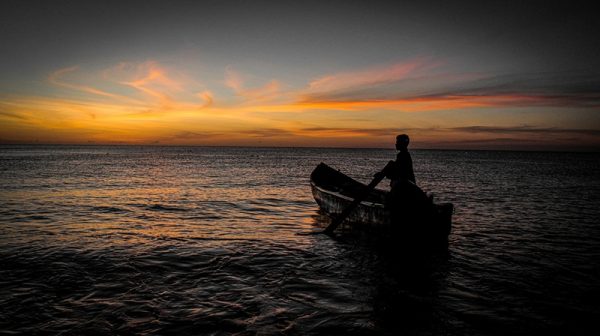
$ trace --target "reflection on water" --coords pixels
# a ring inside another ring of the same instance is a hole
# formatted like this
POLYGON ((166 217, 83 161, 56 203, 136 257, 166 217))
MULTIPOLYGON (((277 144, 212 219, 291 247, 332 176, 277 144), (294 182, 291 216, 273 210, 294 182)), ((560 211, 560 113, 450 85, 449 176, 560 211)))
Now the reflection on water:
POLYGON ((598 227, 600 192, 600 160, 597 154, 422 151, 412 153, 419 182, 426 190, 435 192, 437 201, 455 203, 457 210, 448 248, 428 253, 405 249, 358 232, 346 232, 339 241, 320 235, 298 235, 328 225, 330 220, 318 212, 307 181, 311 170, 322 160, 360 180, 368 181, 395 153, 387 150, 229 148, 13 146, 0 148, 0 329, 2 333, 79 335, 84 334, 331 334, 350 335, 373 334, 528 334, 544 332, 582 333, 600 314, 594 298, 599 292, 600 232, 598 227))

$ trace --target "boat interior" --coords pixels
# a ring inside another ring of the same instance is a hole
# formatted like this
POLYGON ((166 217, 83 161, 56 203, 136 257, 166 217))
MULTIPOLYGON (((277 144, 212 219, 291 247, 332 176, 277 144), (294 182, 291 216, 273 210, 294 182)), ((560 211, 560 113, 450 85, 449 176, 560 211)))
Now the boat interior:
MULTIPOLYGON (((364 184, 355 180, 339 171, 334 169, 323 163, 320 163, 311 174, 311 181, 320 188, 339 193, 348 197, 355 198, 365 192, 367 186, 364 184)), ((387 192, 379 189, 374 189, 367 197, 365 201, 384 204, 387 192)))

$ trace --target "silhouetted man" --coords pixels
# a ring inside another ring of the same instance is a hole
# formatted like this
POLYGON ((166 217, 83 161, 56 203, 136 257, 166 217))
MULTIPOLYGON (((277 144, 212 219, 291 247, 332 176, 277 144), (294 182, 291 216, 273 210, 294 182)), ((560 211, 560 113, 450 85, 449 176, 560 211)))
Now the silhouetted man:
POLYGON ((377 174, 383 174, 391 180, 390 185, 392 190, 398 187, 409 182, 416 184, 413 168, 412 159, 407 147, 410 141, 408 135, 404 134, 396 136, 396 149, 399 151, 396 157, 396 161, 390 161, 386 166, 382 172, 377 174))
POLYGON ((393 190, 396 185, 410 181, 416 184, 415 176, 414 175, 412 159, 407 147, 410 141, 409 137, 405 134, 401 134, 396 137, 396 142, 395 146, 398 151, 395 162, 389 167, 389 171, 386 175, 391 181, 390 185, 393 190))
POLYGON ((392 218, 394 222, 404 222, 408 221, 413 222, 425 209, 429 202, 427 196, 416 184, 413 167, 412 159, 407 147, 410 141, 408 135, 402 134, 396 137, 396 149, 399 151, 395 161, 390 161, 381 173, 391 180, 390 185, 391 189, 386 204, 386 208, 390 209, 392 213, 392 218))

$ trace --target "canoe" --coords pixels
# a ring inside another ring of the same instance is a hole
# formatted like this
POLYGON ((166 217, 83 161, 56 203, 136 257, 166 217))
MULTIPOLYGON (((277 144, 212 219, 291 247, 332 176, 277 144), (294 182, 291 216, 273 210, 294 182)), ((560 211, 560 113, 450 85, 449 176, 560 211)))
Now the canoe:
MULTIPOLYGON (((398 231, 413 234, 418 233, 420 238, 425 238, 434 240, 442 238, 446 240, 451 230, 453 207, 451 203, 436 204, 431 201, 430 205, 425 207, 423 213, 419 213, 415 219, 415 214, 403 216, 400 209, 400 214, 392 216, 392 211, 386 207, 386 202, 389 192, 381 189, 374 189, 344 221, 352 227, 398 231)), ((339 171, 334 169, 321 162, 312 172, 310 178, 312 193, 319 207, 324 213, 333 218, 340 214, 353 200, 367 189, 366 185, 353 179, 339 171)))

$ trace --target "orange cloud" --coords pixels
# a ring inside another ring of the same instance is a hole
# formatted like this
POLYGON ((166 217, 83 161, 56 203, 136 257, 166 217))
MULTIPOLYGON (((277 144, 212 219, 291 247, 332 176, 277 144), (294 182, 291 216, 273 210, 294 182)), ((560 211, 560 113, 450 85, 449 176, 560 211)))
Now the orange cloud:
POLYGON ((253 103, 262 103, 267 102, 281 98, 282 95, 280 82, 276 80, 272 80, 261 87, 249 89, 245 87, 245 83, 241 75, 230 66, 228 66, 225 71, 225 78, 224 82, 226 86, 233 90, 236 94, 244 99, 244 104, 253 103))
MULTIPOLYGON (((123 111, 129 111, 129 115, 135 115, 141 113, 148 115, 159 115, 167 111, 178 111, 199 110, 212 106, 214 102, 214 94, 209 90, 196 91, 198 86, 197 81, 191 80, 177 73, 174 75, 156 61, 147 61, 139 64, 123 62, 97 73, 92 72, 82 73, 77 66, 57 70, 49 75, 49 82, 55 85, 73 90, 90 94, 89 98, 100 96, 107 99, 112 103, 121 105, 123 111), (97 87, 78 83, 83 82, 92 82, 109 90, 101 89, 97 87), (76 80, 65 81, 65 76, 73 74, 76 80), (135 89, 127 94, 127 88, 135 89), (201 102, 197 102, 197 98, 201 98, 201 102), (136 92, 142 94, 137 96, 136 92)), ((90 101, 88 99, 79 97, 72 100, 90 101)))
MULTIPOLYGON (((243 76, 230 66, 225 69, 225 79, 217 78, 209 87, 155 61, 139 63, 122 63, 98 72, 84 72, 77 66, 56 70, 47 78, 52 85, 79 92, 75 95, 64 94, 61 98, 35 97, 3 97, 0 101, 0 131, 17 140, 44 134, 50 139, 60 139, 62 134, 70 141, 80 141, 147 143, 157 142, 184 144, 243 144, 244 138, 250 138, 258 144, 263 139, 293 146, 295 140, 308 145, 333 145, 337 141, 355 144, 385 145, 396 124, 404 129, 412 127, 432 144, 439 132, 426 128, 441 124, 454 129, 443 134, 457 141, 473 138, 476 134, 459 129, 462 117, 468 109, 495 107, 509 108, 526 106, 581 107, 598 107, 600 99, 593 87, 581 93, 565 90, 569 95, 560 95, 544 89, 543 82, 507 89, 506 83, 524 81, 481 81, 482 75, 441 75, 432 73, 440 64, 423 60, 414 60, 392 65, 324 75, 308 83, 304 89, 287 92, 279 81, 273 80, 256 85, 251 76, 243 76), (443 120, 436 120, 425 114, 400 115, 389 111, 413 112, 448 111, 443 120), (359 117, 345 117, 347 111, 362 112, 359 117), (232 90, 235 96, 227 95, 227 89, 232 90), (330 139, 322 143, 318 139, 330 139)), ((551 123, 541 122, 535 126, 553 127, 551 123)), ((485 124, 485 116, 478 122, 485 124)))
POLYGON ((138 66, 138 72, 141 72, 141 76, 138 75, 135 79, 121 82, 123 84, 134 88, 152 97, 156 98, 164 105, 170 104, 173 100, 171 96, 165 91, 181 91, 183 85, 169 77, 166 70, 159 66, 157 62, 149 61, 138 66))
POLYGON ((407 112, 421 112, 482 107, 500 106, 502 102, 511 101, 511 97, 434 97, 430 98, 415 98, 384 100, 335 101, 301 101, 287 107, 281 106, 274 109, 283 111, 290 110, 300 111, 311 110, 331 110, 354 111, 363 111, 376 109, 391 110, 407 112))
MULTIPOLYGON (((444 96, 420 97, 400 99, 362 100, 353 101, 349 100, 343 101, 334 101, 306 100, 300 101, 289 108, 292 110, 330 110, 363 111, 375 109, 393 110, 405 112, 422 112, 446 110, 455 110, 485 107, 508 107, 547 106, 578 106, 578 101, 570 101, 571 97, 551 97, 532 95, 491 95, 475 96, 460 95, 456 96, 444 96)), ((587 103, 589 107, 600 106, 600 103, 587 103)), ((279 107, 278 110, 284 110, 284 107, 279 107)))
POLYGON ((51 73, 48 77, 49 82, 55 85, 79 91, 88 93, 94 95, 111 98, 124 100, 128 100, 132 101, 131 97, 126 97, 121 95, 115 94, 108 92, 89 86, 66 82, 62 80, 62 77, 67 74, 77 71, 80 68, 77 66, 60 69, 51 73))
POLYGON ((439 66, 439 63, 432 63, 422 59, 416 59, 411 61, 394 64, 390 66, 382 66, 361 70, 338 73, 324 76, 310 82, 307 89, 306 94, 309 95, 328 92, 332 92, 354 88, 374 85, 388 83, 405 79, 416 73, 421 75, 429 70, 439 66))
POLYGON ((203 108, 208 107, 212 105, 214 101, 214 96, 212 92, 207 90, 205 90, 205 91, 197 93, 197 96, 203 100, 203 104, 199 107, 203 108))
POLYGON ((226 86, 232 89, 237 93, 243 90, 243 81, 239 73, 233 70, 233 68, 229 66, 225 70, 225 78, 224 82, 226 86))

